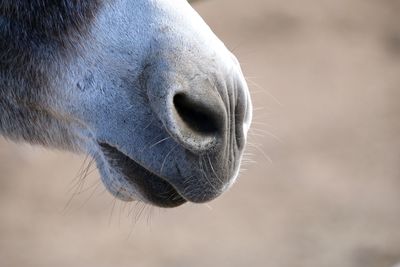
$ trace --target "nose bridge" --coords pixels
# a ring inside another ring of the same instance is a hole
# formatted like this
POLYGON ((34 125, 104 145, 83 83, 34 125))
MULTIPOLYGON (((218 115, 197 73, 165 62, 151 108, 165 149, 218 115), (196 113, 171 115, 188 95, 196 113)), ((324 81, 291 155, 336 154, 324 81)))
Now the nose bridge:
POLYGON ((228 147, 235 146, 241 151, 244 143, 243 118, 246 109, 244 100, 239 98, 246 98, 240 83, 242 74, 236 61, 232 59, 232 54, 220 43, 214 41, 210 43, 199 40, 199 35, 192 39, 190 35, 184 34, 180 37, 186 42, 183 47, 181 42, 174 43, 170 41, 176 37, 177 32, 169 32, 164 34, 153 43, 150 55, 147 60, 148 66, 145 77, 150 103, 154 111, 160 119, 168 132, 178 143, 196 154, 213 151, 219 147, 226 152, 228 147))

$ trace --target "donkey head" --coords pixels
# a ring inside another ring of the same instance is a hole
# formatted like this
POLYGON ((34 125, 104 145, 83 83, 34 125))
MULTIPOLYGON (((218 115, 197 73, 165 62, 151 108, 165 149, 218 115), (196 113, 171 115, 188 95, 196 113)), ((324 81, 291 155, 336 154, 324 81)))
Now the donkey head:
MULTIPOLYGON (((17 40, 11 36, 12 28, 3 37, 17 47, 24 48, 29 54, 21 49, 13 52, 25 55, 27 59, 3 61, 0 88, 0 99, 3 113, 0 117, 0 132, 8 138, 89 153, 95 158, 102 180, 109 191, 122 200, 139 200, 159 206, 173 207, 188 201, 200 203, 214 199, 229 187, 237 176, 252 112, 251 103, 246 83, 237 60, 185 0, 116 0, 105 3, 97 2, 95 6, 83 5, 84 1, 63 1, 62 7, 50 11, 63 17, 55 26, 41 21, 50 16, 44 4, 38 7, 36 24, 26 23, 33 30, 17 40), (30 45, 26 43, 29 38, 33 40, 30 45)), ((14 18, 0 13, 0 24, 13 25, 14 18)), ((51 21, 58 20, 54 14, 51 21)))

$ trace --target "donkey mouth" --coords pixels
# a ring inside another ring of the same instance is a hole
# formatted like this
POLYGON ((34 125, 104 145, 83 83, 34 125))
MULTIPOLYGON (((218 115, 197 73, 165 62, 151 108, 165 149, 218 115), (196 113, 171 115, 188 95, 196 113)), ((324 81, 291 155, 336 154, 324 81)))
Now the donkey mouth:
POLYGON ((100 147, 106 158, 111 168, 118 170, 127 182, 127 186, 134 186, 147 203, 148 202, 156 206, 163 207, 176 207, 186 202, 186 201, 172 185, 159 176, 153 173, 114 147, 106 143, 99 143, 100 147))

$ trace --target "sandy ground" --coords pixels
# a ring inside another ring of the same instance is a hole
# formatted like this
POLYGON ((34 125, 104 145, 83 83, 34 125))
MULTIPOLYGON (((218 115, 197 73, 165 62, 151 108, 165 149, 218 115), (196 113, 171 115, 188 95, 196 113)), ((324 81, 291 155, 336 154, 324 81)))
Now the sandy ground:
POLYGON ((239 57, 251 87, 256 109, 249 150, 255 163, 245 166, 246 170, 232 190, 208 205, 189 204, 173 210, 164 210, 116 202, 98 184, 98 175, 95 171, 90 175, 83 191, 66 206, 73 192, 73 180, 85 157, 0 141, 0 266, 83 266, 126 266, 201 267, 205 266, 338 267, 390 267, 400 261, 400 7, 398 0, 347 0, 325 1, 317 0, 289 1, 271 0, 210 0, 196 3, 196 8, 215 31, 239 57))

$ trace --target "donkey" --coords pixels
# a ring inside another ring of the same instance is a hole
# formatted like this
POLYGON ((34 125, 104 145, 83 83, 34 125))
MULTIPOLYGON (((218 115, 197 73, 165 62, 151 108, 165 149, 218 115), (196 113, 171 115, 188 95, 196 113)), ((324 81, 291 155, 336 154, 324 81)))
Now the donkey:
POLYGON ((23 142, 88 154, 94 158, 102 180, 108 191, 123 201, 139 200, 160 207, 175 207, 186 202, 202 203, 214 199, 230 187, 237 177, 252 115, 252 107, 248 89, 238 61, 185 0, 0 0, 0 135, 12 141, 23 142))

